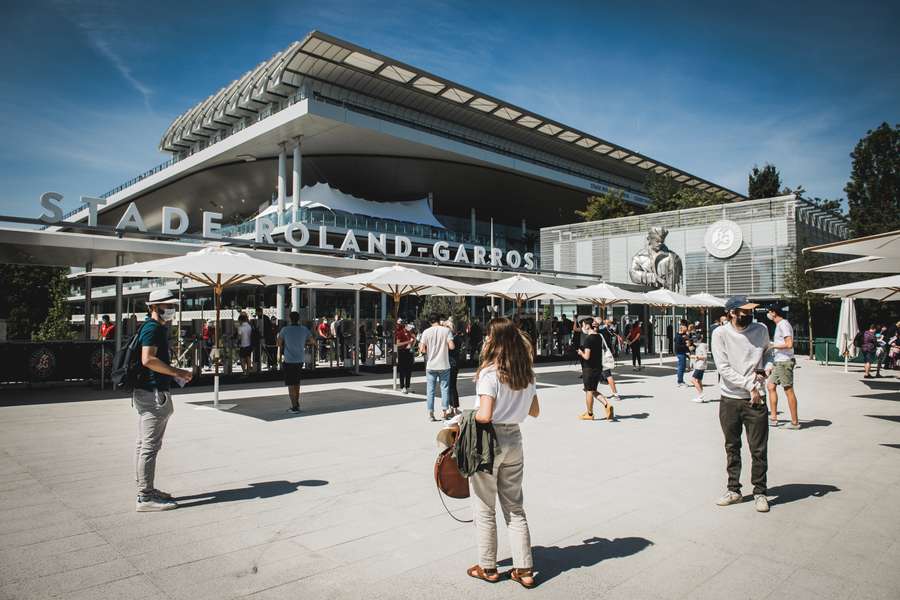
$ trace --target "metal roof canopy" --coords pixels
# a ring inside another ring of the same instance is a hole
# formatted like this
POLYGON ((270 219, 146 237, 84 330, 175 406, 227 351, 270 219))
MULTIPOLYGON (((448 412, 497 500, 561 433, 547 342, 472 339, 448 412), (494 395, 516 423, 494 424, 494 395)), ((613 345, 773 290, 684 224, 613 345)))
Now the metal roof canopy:
POLYGON ((326 91, 329 85, 415 111, 428 114, 532 147, 595 168, 641 180, 651 171, 671 176, 684 185, 722 195, 727 199, 744 199, 742 195, 648 157, 520 107, 319 31, 313 31, 300 42, 295 43, 178 117, 161 138, 160 150, 179 152, 230 127, 233 120, 265 111, 266 103, 289 97, 310 80, 326 91))
MULTIPOLYGON (((121 256, 124 264, 180 255, 202 248, 202 244, 144 238, 137 232, 128 232, 130 237, 16 228, 0 228, 0 263, 52 266, 84 267, 89 264, 94 268, 116 267, 116 257, 121 256)), ((273 249, 255 249, 252 243, 237 241, 232 247, 253 257, 314 270, 322 274, 337 277, 353 274, 395 264, 404 264, 427 273, 477 283, 503 279, 517 272, 509 270, 502 271, 461 266, 453 263, 436 263, 431 260, 410 258, 403 260, 392 260, 388 258, 353 258, 332 254, 308 252, 286 252, 273 249)), ((564 273, 544 274, 528 271, 527 276, 565 287, 579 287, 598 282, 597 276, 564 273)))

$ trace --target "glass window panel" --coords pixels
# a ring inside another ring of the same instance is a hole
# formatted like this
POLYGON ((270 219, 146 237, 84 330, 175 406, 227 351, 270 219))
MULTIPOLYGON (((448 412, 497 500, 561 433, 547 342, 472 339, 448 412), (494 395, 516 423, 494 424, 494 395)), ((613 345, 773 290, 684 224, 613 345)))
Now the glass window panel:
POLYGON ((523 126, 529 128, 533 128, 541 123, 541 121, 531 116, 524 116, 516 122, 523 126))
POLYGON ((508 120, 513 120, 519 117, 521 113, 515 110, 508 107, 502 107, 493 113, 501 118, 508 120))
POLYGON ((629 164, 635 164, 641 161, 641 157, 635 156, 631 156, 627 158, 626 157, 625 162, 629 164))
POLYGON ((400 67, 392 65, 388 65, 378 73, 379 75, 397 81, 404 83, 407 83, 413 79, 416 74, 400 67))
POLYGON ((383 65, 383 61, 367 55, 357 52, 353 52, 344 59, 345 63, 370 72, 373 72, 383 65))
POLYGON ((474 95, 462 90, 455 88, 449 88, 441 94, 444 97, 459 103, 464 103, 471 99, 474 95))
POLYGON ((555 135, 563 129, 550 123, 546 123, 546 124, 542 126, 537 130, 548 135, 555 135))
POLYGON ((414 87, 423 91, 433 94, 440 92, 445 86, 439 82, 426 77, 418 77, 413 84, 414 87))
POLYGON ((582 138, 576 142, 576 144, 586 148, 590 148, 598 144, 598 142, 589 138, 582 138))
POLYGON ((482 98, 477 98, 468 105, 470 106, 484 112, 491 112, 497 107, 496 103, 486 99, 482 98))
POLYGON ((614 149, 610 146, 605 144, 601 144, 594 148, 594 151, 604 154, 605 154, 614 149))
POLYGON ((566 131, 558 135, 558 138, 564 141, 571 142, 579 138, 580 135, 574 132, 566 131))
POLYGON ((621 150, 617 150, 609 154, 612 158, 621 159, 627 157, 629 154, 626 152, 621 150))

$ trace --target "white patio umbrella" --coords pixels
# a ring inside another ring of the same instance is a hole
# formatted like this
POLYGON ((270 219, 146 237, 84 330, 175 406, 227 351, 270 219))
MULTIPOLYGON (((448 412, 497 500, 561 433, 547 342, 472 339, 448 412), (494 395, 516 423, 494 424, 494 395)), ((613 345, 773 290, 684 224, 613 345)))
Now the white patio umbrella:
POLYGON ((874 299, 881 302, 894 301, 900 301, 900 274, 890 276, 828 287, 811 290, 812 293, 823 294, 832 297, 874 299))
POLYGON ((842 301, 836 337, 839 353, 845 358, 845 372, 848 372, 848 367, 849 359, 855 357, 858 353, 858 348, 855 347, 854 340, 859 330, 855 307, 855 301, 851 298, 844 298, 842 301))
POLYGON ((536 300, 568 300, 572 298, 573 290, 568 288, 546 283, 519 274, 503 279, 473 286, 479 295, 490 296, 510 300, 516 303, 517 314, 521 309, 521 305, 525 302, 536 300))
POLYGON ((629 291, 607 283, 601 281, 601 283, 586 287, 573 289, 570 298, 581 302, 590 303, 600 307, 605 312, 607 306, 629 304, 640 304, 648 302, 645 295, 638 292, 629 291))
MULTIPOLYGON (((711 307, 715 307, 724 308, 725 304, 725 299, 717 297, 705 292, 701 293, 693 294, 689 296, 709 303, 711 307)), ((710 343, 710 318, 709 311, 706 307, 701 309, 705 316, 706 324, 706 333, 707 343, 710 343)))
MULTIPOLYGON (((396 321, 400 299, 405 296, 414 295, 468 295, 473 293, 473 286, 450 279, 429 274, 402 265, 396 264, 356 274, 335 279, 332 285, 322 286, 326 289, 354 289, 357 293, 364 290, 388 294, 393 299, 392 318, 396 321)), ((393 367, 393 388, 396 389, 397 367, 396 362, 393 367)), ((355 348, 359 346, 358 327, 355 327, 355 348)), ((360 320, 356 314, 356 321, 360 320)))
POLYGON ((327 283, 334 279, 314 272, 256 258, 230 248, 214 245, 179 256, 136 263, 92 271, 91 276, 128 277, 185 278, 212 287, 214 294, 216 319, 215 338, 216 358, 214 362, 214 406, 218 408, 219 374, 218 350, 219 346, 221 295, 226 287, 244 284, 257 285, 272 285, 316 282, 327 283))

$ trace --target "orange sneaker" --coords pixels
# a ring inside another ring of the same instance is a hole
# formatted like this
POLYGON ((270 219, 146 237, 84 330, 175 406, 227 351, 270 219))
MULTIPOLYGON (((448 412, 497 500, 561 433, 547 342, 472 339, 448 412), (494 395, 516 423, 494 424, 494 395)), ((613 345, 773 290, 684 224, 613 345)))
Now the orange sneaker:
POLYGON ((591 413, 586 412, 579 416, 579 419, 584 420, 594 420, 594 415, 591 413))

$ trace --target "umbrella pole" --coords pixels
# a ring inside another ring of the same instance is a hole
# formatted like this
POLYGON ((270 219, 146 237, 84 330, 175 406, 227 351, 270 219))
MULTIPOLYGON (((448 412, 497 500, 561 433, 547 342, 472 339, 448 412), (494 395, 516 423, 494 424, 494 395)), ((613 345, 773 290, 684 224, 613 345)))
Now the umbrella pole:
MULTIPOLYGON (((398 367, 399 353, 394 344, 394 358, 392 368, 392 390, 396 392, 397 388, 398 367)), ((396 323, 398 315, 400 294, 396 292, 392 294, 393 303, 392 308, 392 317, 395 329, 395 342, 396 340, 396 323)))
POLYGON ((221 325, 220 320, 221 298, 221 287, 217 284, 214 288, 215 310, 215 326, 214 330, 215 336, 214 380, 214 407, 218 410, 219 402, 219 373, 220 351, 220 329, 221 325))

